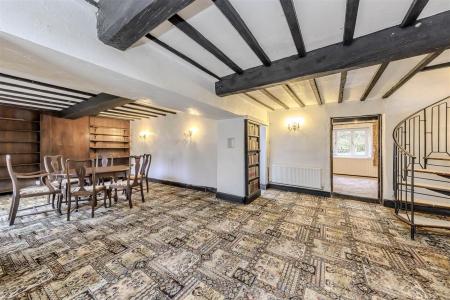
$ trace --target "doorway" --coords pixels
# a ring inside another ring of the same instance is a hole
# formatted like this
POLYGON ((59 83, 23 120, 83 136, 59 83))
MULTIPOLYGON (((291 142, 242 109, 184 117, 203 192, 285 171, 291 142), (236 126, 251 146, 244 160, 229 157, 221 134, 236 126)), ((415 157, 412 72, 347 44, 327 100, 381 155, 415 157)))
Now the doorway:
POLYGON ((368 116, 331 118, 330 145, 331 193, 335 196, 341 196, 381 203, 382 199, 382 130, 381 115, 372 115, 368 116))

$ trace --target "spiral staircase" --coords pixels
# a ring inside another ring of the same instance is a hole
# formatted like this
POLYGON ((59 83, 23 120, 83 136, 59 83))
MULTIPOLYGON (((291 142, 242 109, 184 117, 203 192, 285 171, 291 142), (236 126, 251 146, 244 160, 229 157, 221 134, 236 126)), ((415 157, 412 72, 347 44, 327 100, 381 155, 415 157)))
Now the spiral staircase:
POLYGON ((450 104, 450 96, 424 108, 400 122, 395 128, 393 134, 394 143, 393 164, 393 182, 395 201, 395 215, 402 221, 410 225, 411 229, 411 239, 414 239, 417 228, 421 227, 450 229, 450 221, 445 219, 426 215, 439 213, 445 215, 450 215, 450 120, 449 116, 450 104), (418 210, 428 213, 415 214, 418 210))

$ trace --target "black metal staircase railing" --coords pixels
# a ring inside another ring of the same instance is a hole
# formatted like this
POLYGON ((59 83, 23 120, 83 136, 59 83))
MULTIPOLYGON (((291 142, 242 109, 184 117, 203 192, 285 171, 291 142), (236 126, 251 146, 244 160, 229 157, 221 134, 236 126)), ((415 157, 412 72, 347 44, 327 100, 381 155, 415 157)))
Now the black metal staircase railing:
MULTIPOLYGON (((432 198, 450 198, 450 182, 417 175, 419 171, 427 170, 438 167, 441 173, 435 172, 438 176, 442 174, 442 170, 446 169, 450 170, 450 162, 449 143, 450 137, 448 112, 450 108, 450 97, 447 97, 424 108, 404 119, 396 126, 393 132, 394 145, 393 152, 393 182, 395 202, 395 213, 398 218, 411 226, 411 238, 414 239, 417 226, 428 227, 443 227, 439 224, 435 224, 431 222, 425 223, 416 222, 415 215, 415 205, 416 195, 424 196, 432 198), (427 185, 417 184, 418 180, 422 182, 429 181, 440 182, 446 184, 449 188, 449 193, 444 187, 437 190, 427 185), (420 192, 416 191, 420 188, 420 192)), ((433 174, 433 172, 427 171, 426 174, 433 174)))

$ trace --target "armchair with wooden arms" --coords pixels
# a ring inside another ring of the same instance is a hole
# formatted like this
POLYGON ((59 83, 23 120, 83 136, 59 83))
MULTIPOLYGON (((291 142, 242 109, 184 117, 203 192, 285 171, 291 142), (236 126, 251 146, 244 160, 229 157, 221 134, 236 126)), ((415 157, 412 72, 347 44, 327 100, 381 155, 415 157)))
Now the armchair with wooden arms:
MULTIPOLYGON (((49 205, 49 203, 26 208, 19 210, 20 199, 43 196, 58 196, 58 206, 61 199, 61 190, 50 184, 47 172, 40 171, 25 173, 18 173, 13 170, 11 155, 6 155, 6 163, 9 175, 11 179, 13 188, 13 192, 11 205, 8 219, 10 226, 14 224, 18 211, 33 209, 43 206, 49 205), (39 179, 43 185, 37 186, 24 186, 22 181, 25 180, 29 181, 31 179, 39 179)), ((43 211, 40 211, 19 215, 19 217, 49 212, 55 210, 47 210, 43 211)))

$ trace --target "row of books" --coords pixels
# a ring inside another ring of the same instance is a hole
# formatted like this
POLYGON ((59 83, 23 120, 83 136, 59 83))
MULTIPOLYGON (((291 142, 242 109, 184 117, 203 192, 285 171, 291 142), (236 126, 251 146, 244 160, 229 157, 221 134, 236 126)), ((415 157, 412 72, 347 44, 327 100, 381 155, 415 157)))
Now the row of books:
POLYGON ((253 181, 248 184, 248 189, 249 195, 253 194, 255 192, 260 189, 259 184, 259 179, 253 181))
POLYGON ((259 153, 249 153, 248 156, 248 163, 249 165, 258 164, 259 162, 259 153))
POLYGON ((254 167, 249 167, 248 170, 248 178, 251 179, 259 176, 259 166, 252 166, 254 167))
POLYGON ((249 137, 248 140, 248 150, 259 150, 259 142, 258 138, 254 137, 249 137))
POLYGON ((259 126, 251 123, 249 121, 248 123, 248 135, 259 136, 259 126))

